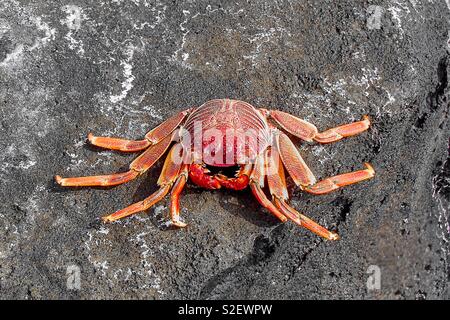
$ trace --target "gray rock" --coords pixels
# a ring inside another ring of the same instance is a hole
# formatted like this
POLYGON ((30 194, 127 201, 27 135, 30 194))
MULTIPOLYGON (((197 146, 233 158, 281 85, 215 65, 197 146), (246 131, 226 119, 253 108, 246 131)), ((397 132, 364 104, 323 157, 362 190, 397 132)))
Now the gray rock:
POLYGON ((142 0, 97 2, 76 0, 52 2, 4 0, 0 2, 0 181, 0 299, 184 298, 327 299, 448 298, 448 254, 450 189, 448 78, 450 9, 445 1, 380 1, 378 8, 369 1, 254 1, 249 3, 214 1, 187 2, 142 0), (189 185, 182 198, 183 216, 189 227, 183 231, 164 228, 167 218, 167 200, 147 212, 113 224, 101 225, 99 217, 139 200, 155 190, 161 164, 136 181, 110 189, 63 189, 54 184, 53 175, 73 176, 122 171, 134 157, 90 147, 85 142, 86 133, 137 138, 175 112, 221 96, 245 100, 255 105, 279 109, 313 122, 321 129, 357 120, 366 113, 373 119, 373 128, 366 133, 331 145, 301 145, 306 160, 319 178, 361 168, 364 161, 373 163, 377 178, 318 198, 291 188, 293 206, 327 226, 338 231, 343 240, 329 243, 290 223, 280 224, 258 205, 248 190, 211 192, 189 185), (381 277, 381 288, 367 287, 377 270, 381 277))

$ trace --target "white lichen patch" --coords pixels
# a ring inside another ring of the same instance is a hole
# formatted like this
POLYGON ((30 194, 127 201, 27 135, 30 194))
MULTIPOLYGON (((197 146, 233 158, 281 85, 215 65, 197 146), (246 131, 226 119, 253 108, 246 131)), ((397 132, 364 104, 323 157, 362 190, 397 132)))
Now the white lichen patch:
POLYGON ((18 44, 12 51, 7 54, 4 60, 0 62, 0 67, 6 67, 11 63, 18 62, 22 57, 24 49, 24 47, 22 44, 18 44))
POLYGON ((322 165, 330 161, 332 161, 337 151, 330 152, 330 149, 322 145, 315 145, 311 147, 311 151, 317 161, 322 165))
POLYGON ((399 32, 399 38, 402 39, 404 35, 405 31, 403 28, 403 22, 406 18, 410 18, 410 12, 411 14, 410 5, 412 9, 416 10, 416 5, 414 2, 401 0, 397 0, 392 2, 392 6, 387 9, 387 10, 391 15, 391 17, 396 27, 399 32))
MULTIPOLYGON (((139 256, 139 261, 118 261, 111 258, 114 251, 114 243, 110 238, 112 233, 106 228, 102 227, 101 229, 87 232, 87 239, 84 243, 84 248, 86 252, 88 262, 92 265, 95 270, 100 273, 103 278, 102 282, 107 282, 109 287, 120 286, 125 282, 138 278, 137 289, 142 290, 152 289, 161 295, 165 294, 161 288, 161 278, 156 272, 152 259, 154 255, 154 249, 147 243, 146 236, 153 233, 155 231, 138 231, 129 238, 130 248, 137 248, 139 256)), ((154 228, 150 225, 146 225, 145 229, 154 228)), ((127 228, 134 228, 130 224, 127 228)))
MULTIPOLYGON (((56 29, 51 27, 48 23, 44 21, 42 17, 36 17, 30 12, 27 20, 21 22, 26 26, 33 30, 37 30, 38 35, 30 46, 27 39, 19 39, 12 51, 7 53, 6 57, 0 62, 0 67, 7 69, 14 69, 14 67, 19 66, 23 59, 25 53, 34 51, 44 47, 50 42, 55 39, 56 29)), ((5 34, 7 31, 14 33, 14 29, 11 25, 4 23, 0 23, 0 30, 1 34, 5 34)))
POLYGON ((45 45, 50 41, 55 39, 56 29, 50 27, 47 23, 43 21, 41 17, 32 17, 31 22, 32 20, 35 24, 38 30, 43 32, 44 33, 44 37, 40 38, 37 39, 34 44, 29 49, 29 51, 33 51, 33 50, 45 45))
MULTIPOLYGON (((184 47, 186 43, 186 39, 190 31, 190 30, 186 28, 186 24, 188 23, 189 19, 190 11, 188 10, 183 10, 184 20, 180 23, 179 27, 182 32, 182 36, 181 43, 179 47, 173 54, 170 60, 174 62, 178 62, 184 67, 187 69, 192 69, 192 66, 186 61, 189 57, 189 53, 188 52, 184 52, 184 47)), ((194 17, 191 18, 195 18, 195 15, 194 17)))
POLYGON ((0 176, 2 176, 6 179, 4 176, 10 174, 11 174, 11 169, 15 169, 25 171, 30 169, 37 164, 37 158, 28 145, 22 145, 18 146, 13 143, 6 147, 0 155, 0 176), (22 160, 16 161, 13 160, 19 158, 22 160))
MULTIPOLYGON (((246 47, 246 51, 241 51, 238 56, 233 57, 234 62, 237 66, 237 70, 241 70, 247 67, 255 67, 263 61, 270 53, 268 44, 275 46, 279 45, 279 41, 283 39, 290 43, 291 34, 280 22, 278 17, 266 15, 253 24, 251 30, 243 27, 239 22, 228 25, 223 29, 226 35, 226 39, 235 37, 242 38, 246 38, 245 42, 241 43, 242 48, 246 47), (268 27, 267 20, 271 21, 268 27)), ((169 59, 171 62, 176 63, 189 70, 199 70, 205 68, 216 71, 227 66, 223 57, 215 56, 210 57, 204 56, 198 57, 197 49, 198 45, 192 45, 193 41, 198 41, 198 37, 197 33, 191 33, 193 24, 200 23, 214 15, 220 15, 220 19, 228 19, 232 20, 243 13, 245 9, 230 8, 226 9, 222 8, 211 9, 211 5, 207 5, 203 11, 194 13, 190 10, 182 10, 184 18, 179 25, 181 36, 180 44, 169 59)))
POLYGON ((74 38, 74 34, 81 28, 82 21, 88 19, 82 8, 74 5, 66 5, 61 8, 67 15, 65 19, 61 19, 60 22, 61 24, 66 26, 69 30, 67 34, 65 35, 65 39, 69 41, 69 48, 76 51, 80 56, 84 56, 85 51, 84 49, 84 45, 81 39, 77 40, 74 38))
POLYGON ((116 103, 122 100, 126 97, 128 93, 133 87, 133 82, 135 78, 132 72, 133 68, 132 64, 132 60, 137 47, 131 44, 126 46, 125 53, 126 58, 119 63, 123 68, 123 74, 124 80, 121 84, 122 90, 118 95, 110 95, 110 102, 116 103))

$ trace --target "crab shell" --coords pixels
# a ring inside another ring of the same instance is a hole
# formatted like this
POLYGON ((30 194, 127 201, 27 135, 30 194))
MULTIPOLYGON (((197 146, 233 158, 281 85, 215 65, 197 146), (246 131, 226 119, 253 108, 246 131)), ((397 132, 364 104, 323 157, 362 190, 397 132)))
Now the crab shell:
POLYGON ((216 99, 207 102, 197 108, 190 114, 180 132, 181 144, 185 150, 192 150, 194 159, 198 162, 202 162, 210 166, 223 167, 234 166, 240 164, 253 163, 257 156, 266 149, 271 143, 269 126, 265 118, 260 111, 248 103, 239 100, 223 99, 216 99))

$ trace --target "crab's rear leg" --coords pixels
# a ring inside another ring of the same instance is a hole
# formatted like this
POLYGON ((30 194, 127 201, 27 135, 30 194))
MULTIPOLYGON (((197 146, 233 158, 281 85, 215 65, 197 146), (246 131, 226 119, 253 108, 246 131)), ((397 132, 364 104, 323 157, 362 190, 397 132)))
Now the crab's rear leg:
POLYGON ((175 181, 179 178, 179 174, 182 164, 181 158, 176 156, 176 152, 182 152, 179 143, 172 147, 165 161, 162 171, 158 180, 159 190, 143 200, 102 218, 103 222, 111 222, 145 210, 149 208, 164 198, 164 197, 170 190, 175 181))
POLYGON ((165 121, 146 134, 144 140, 128 140, 119 138, 107 137, 99 137, 95 136, 91 133, 88 134, 88 139, 91 144, 103 148, 127 152, 135 152, 143 150, 150 146, 158 143, 173 132, 183 121, 190 112, 192 110, 190 109, 179 113, 165 121))
POLYGON ((357 183, 374 177, 375 173, 374 169, 369 163, 365 163, 366 169, 351 172, 337 175, 332 177, 326 178, 310 186, 305 187, 304 190, 307 192, 318 195, 328 193, 338 189, 344 186, 357 183))
POLYGON ((339 236, 335 233, 328 230, 309 218, 303 215, 287 204, 288 197, 288 193, 286 185, 284 170, 279 157, 278 152, 274 149, 269 149, 266 155, 266 163, 272 168, 268 173, 267 178, 270 191, 272 195, 274 203, 278 210, 289 219, 298 225, 303 227, 324 238, 330 240, 338 240, 339 236))
POLYGON ((322 132, 318 132, 318 129, 312 124, 306 121, 284 112, 276 110, 270 110, 270 111, 263 109, 271 118, 287 132, 306 141, 316 141, 320 143, 329 143, 341 140, 343 138, 356 135, 367 130, 371 124, 368 116, 364 116, 363 120, 335 127, 322 132))
POLYGON ((106 175, 94 176, 79 177, 63 178, 59 176, 55 176, 56 182, 62 186, 112 186, 121 184, 130 181, 146 171, 165 153, 172 141, 172 136, 169 135, 157 144, 152 146, 143 153, 130 164, 130 170, 126 172, 122 173, 106 175))
POLYGON ((375 174, 374 170, 370 164, 366 163, 366 169, 356 171, 342 174, 327 178, 316 183, 316 179, 301 157, 297 149, 290 139, 284 133, 277 133, 276 138, 277 148, 283 163, 293 180, 301 189, 313 194, 325 194, 344 186, 360 182, 372 178, 375 174))

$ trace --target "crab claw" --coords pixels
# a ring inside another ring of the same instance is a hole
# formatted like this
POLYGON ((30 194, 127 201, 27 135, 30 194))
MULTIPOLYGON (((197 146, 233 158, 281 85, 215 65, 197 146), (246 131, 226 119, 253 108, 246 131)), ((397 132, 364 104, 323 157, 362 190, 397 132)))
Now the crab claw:
POLYGON ((247 186, 249 182, 249 177, 246 175, 241 175, 237 177, 233 178, 229 178, 226 176, 222 174, 216 174, 215 177, 223 187, 230 189, 237 190, 241 190, 247 187, 247 186))
POLYGON ((222 188, 220 183, 216 178, 216 177, 209 174, 210 172, 208 169, 203 166, 199 164, 193 164, 190 166, 189 173, 189 177, 193 183, 204 188, 209 189, 218 189, 222 188))

